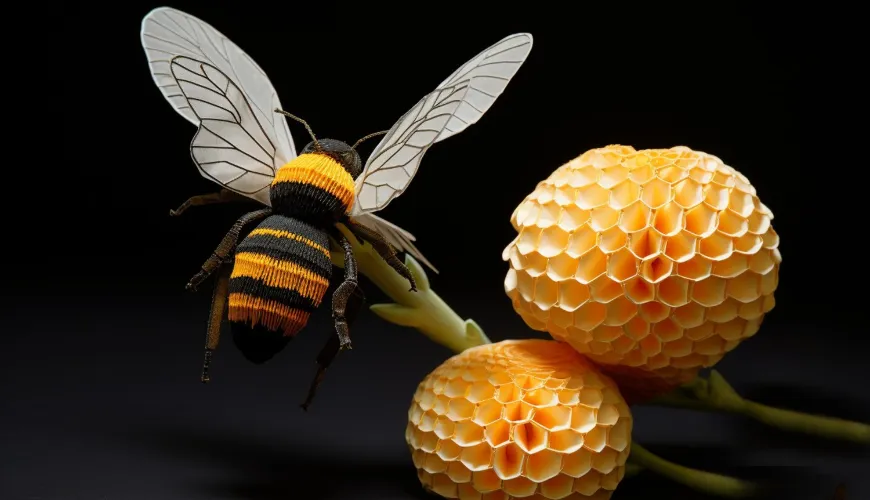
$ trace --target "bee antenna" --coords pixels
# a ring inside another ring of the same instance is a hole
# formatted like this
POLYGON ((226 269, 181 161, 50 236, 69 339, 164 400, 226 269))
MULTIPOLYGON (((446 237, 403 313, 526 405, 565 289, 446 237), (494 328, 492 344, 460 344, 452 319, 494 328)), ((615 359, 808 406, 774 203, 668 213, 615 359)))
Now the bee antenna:
POLYGON ((360 139, 350 148, 355 150, 358 145, 363 142, 371 138, 386 134, 390 131, 388 130, 384 130, 386 131, 382 131, 369 134, 365 136, 360 139))
POLYGON ((318 149, 323 150, 315 135, 313 131, 306 121, 294 115, 280 109, 276 108, 274 112, 281 114, 290 118, 300 123, 305 127, 315 144, 318 149))

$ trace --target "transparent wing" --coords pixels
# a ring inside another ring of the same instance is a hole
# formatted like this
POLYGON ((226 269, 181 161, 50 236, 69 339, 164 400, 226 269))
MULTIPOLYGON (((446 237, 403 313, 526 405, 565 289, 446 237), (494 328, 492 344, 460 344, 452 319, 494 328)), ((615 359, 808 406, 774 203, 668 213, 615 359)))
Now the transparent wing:
POLYGON ((206 23, 190 15, 172 8, 162 7, 153 10, 143 18, 141 30, 141 40, 147 56, 150 70, 155 83, 176 111, 195 125, 199 125, 199 120, 182 93, 170 70, 170 63, 175 56, 183 56, 206 63, 217 69, 231 80, 248 102, 252 113, 271 143, 276 147, 275 162, 282 165, 296 157, 296 149, 285 118, 273 112, 274 108, 282 108, 276 91, 265 73, 258 64, 228 38, 206 23))
POLYGON ((439 271, 422 254, 413 243, 416 239, 412 234, 390 222, 373 214, 362 214, 352 218, 357 222, 377 231, 384 236, 389 243, 398 250, 409 254, 436 273, 439 271))
POLYGON ((183 56, 177 56, 171 60, 169 70, 181 94, 199 125, 190 147, 192 158, 203 176, 231 190, 269 205, 269 187, 277 169, 276 158, 277 150, 265 129, 257 119, 251 106, 240 88, 225 73, 210 64, 183 56))
POLYGON ((416 172, 423 154, 434 143, 458 133, 477 121, 493 104, 526 59, 532 47, 532 38, 530 34, 521 33, 508 36, 479 54, 458 69, 432 92, 426 96, 399 120, 381 141, 368 159, 363 172, 356 181, 356 199, 352 215, 379 211, 407 188, 416 172))

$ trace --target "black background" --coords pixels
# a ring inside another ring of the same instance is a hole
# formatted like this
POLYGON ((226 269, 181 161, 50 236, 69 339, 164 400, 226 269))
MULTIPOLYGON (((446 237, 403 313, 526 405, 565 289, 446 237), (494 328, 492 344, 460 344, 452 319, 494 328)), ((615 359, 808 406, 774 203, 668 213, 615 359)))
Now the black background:
MULTIPOLYGON (((532 55, 480 123, 429 150, 411 188, 381 214, 417 235, 420 248, 443 272, 431 278, 433 287, 461 316, 475 318, 493 340, 534 336, 513 311, 501 285, 507 268, 499 254, 514 235, 508 219, 518 202, 555 168, 588 149, 618 143, 641 149, 682 145, 715 154, 748 176, 774 214, 784 259, 776 306, 757 335, 717 366, 745 396, 773 404, 868 420, 867 395, 856 382, 864 372, 861 245, 866 213, 853 208, 863 165, 859 146, 839 139, 836 130, 852 117, 846 82, 832 92, 837 73, 816 69, 827 60, 819 18, 808 24, 794 11, 711 4, 647 8, 634 5, 490 4, 337 5, 329 2, 226 3, 221 5, 171 4, 210 23, 249 53, 269 74, 287 110, 307 119, 319 136, 348 140, 388 127, 418 99, 473 55, 511 32, 530 31, 535 37, 532 55)), ((246 363, 227 340, 219 348, 208 387, 198 381, 209 293, 187 294, 182 288, 245 206, 231 205, 195 209, 176 219, 167 212, 189 196, 215 190, 192 165, 187 148, 195 129, 173 111, 154 86, 139 39, 140 19, 157 4, 71 6, 63 10, 59 63, 45 69, 49 81, 64 76, 63 108, 58 120, 63 152, 34 151, 49 163, 41 199, 29 212, 31 236, 7 247, 5 310, 9 319, 0 350, 2 385, 0 496, 12 499, 423 498, 403 438, 407 407, 417 383, 451 353, 416 333, 364 313, 354 327, 354 350, 338 358, 309 414, 297 408, 314 368, 313 358, 330 330, 328 310, 319 311, 304 334, 272 362, 260 367, 246 363)), ((839 482, 846 483, 850 498, 870 498, 870 488, 857 471, 867 465, 866 450, 772 431, 734 417, 638 407, 635 436, 661 455, 696 467, 754 477, 772 477, 797 489, 784 498, 827 498, 839 482)), ((690 491, 645 474, 620 485, 617 498, 693 498, 690 491)), ((290 124, 298 149, 307 142, 303 128, 290 124)), ((370 285, 366 289, 371 303, 384 298, 370 285)))

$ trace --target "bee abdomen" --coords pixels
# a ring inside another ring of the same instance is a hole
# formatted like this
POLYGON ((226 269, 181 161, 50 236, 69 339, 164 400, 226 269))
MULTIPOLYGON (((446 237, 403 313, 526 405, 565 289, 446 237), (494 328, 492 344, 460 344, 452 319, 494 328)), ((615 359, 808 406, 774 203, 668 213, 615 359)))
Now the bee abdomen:
POLYGON ((229 285, 229 319, 236 330, 240 327, 251 332, 268 333, 284 337, 293 337, 305 326, 311 313, 319 306, 328 287, 332 269, 328 238, 324 231, 298 220, 274 214, 266 219, 239 244, 229 285))

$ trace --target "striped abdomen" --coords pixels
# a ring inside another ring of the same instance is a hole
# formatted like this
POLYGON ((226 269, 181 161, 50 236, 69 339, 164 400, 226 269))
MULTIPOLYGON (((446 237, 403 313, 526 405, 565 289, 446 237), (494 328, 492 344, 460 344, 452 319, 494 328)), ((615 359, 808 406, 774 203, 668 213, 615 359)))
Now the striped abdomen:
POLYGON ((328 287, 332 269, 328 236, 324 231, 302 221, 280 215, 273 215, 267 218, 238 245, 229 286, 229 320, 233 329, 234 340, 244 355, 253 362, 262 362, 270 358, 305 326, 311 313, 319 306, 328 287))
POLYGON ((320 153, 305 153, 293 159, 277 171, 270 188, 271 205, 275 213, 317 223, 331 224, 339 217, 348 213, 354 202, 354 180, 341 164, 329 155, 320 153))

